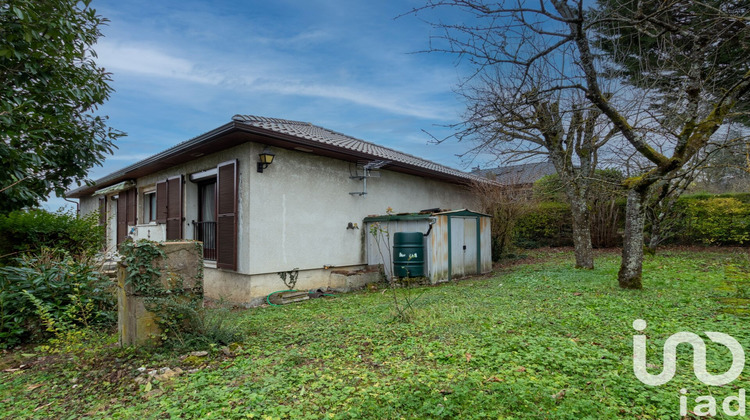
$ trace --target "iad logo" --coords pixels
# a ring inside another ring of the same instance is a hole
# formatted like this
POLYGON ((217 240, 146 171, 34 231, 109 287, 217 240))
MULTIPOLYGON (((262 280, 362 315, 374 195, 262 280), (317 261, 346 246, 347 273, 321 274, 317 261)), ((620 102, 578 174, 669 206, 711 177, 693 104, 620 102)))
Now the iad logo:
MULTIPOLYGON (((719 375, 712 375, 706 371, 706 345, 702 338, 696 334, 689 332, 678 332, 667 339, 663 347, 663 368, 661 373, 654 375, 647 372, 646 351, 646 335, 633 335, 634 359, 633 369, 636 377, 645 384, 655 386, 663 385, 671 380, 676 372, 676 349, 679 344, 690 344, 693 349, 693 370, 696 377, 706 385, 715 386, 725 385, 737 379, 744 369, 745 361, 744 349, 734 338, 727 334, 716 332, 704 332, 709 339, 728 348, 733 356, 732 365, 728 371, 719 375)), ((741 388, 738 396, 730 396, 725 399, 722 405, 725 414, 732 416, 745 415, 745 390, 741 388), (737 402, 737 409, 732 408, 732 402, 737 402)), ((701 416, 706 415, 716 416, 716 399, 711 395, 695 397, 695 403, 703 403, 695 406, 694 413, 701 416)), ((687 390, 682 388, 680 400, 680 416, 687 416, 687 390)), ((647 326, 646 320, 638 319, 633 322, 633 327, 636 331, 643 332, 647 326)))
MULTIPOLYGON (((709 374, 706 370, 706 346, 703 340, 696 334, 689 332, 680 332, 670 336, 665 342, 663 352, 663 371, 657 375, 653 375, 647 372, 646 351, 646 335, 634 335, 633 339, 634 351, 634 373, 639 380, 648 385, 658 386, 666 383, 672 379, 676 372, 676 349, 679 344, 686 343, 693 347, 693 369, 697 378, 706 385, 719 386, 732 382, 742 373, 745 363, 745 357, 743 348, 734 338, 727 334, 716 332, 704 332, 712 341, 726 346, 730 351, 733 357, 732 367, 726 373, 719 375, 709 374)), ((633 328, 642 333, 647 327, 646 321, 640 319, 633 321, 633 328)))

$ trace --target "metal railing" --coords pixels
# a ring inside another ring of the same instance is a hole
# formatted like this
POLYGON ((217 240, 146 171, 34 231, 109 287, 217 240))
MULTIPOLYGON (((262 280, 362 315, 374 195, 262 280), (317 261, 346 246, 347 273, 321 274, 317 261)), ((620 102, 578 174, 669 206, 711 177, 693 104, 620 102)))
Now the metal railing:
POLYGON ((199 222, 193 221, 192 223, 194 227, 194 239, 203 242, 203 260, 216 261, 217 256, 216 243, 216 222, 211 221, 199 222))

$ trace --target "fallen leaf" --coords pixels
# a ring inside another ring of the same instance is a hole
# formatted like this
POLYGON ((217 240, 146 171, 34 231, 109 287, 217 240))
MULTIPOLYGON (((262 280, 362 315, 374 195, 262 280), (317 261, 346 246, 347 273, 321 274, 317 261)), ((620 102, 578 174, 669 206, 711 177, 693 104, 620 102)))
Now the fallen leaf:
POLYGON ((503 379, 499 378, 496 376, 492 376, 485 381, 488 382, 503 382, 503 379))
POLYGON ((36 389, 44 385, 40 383, 40 384, 31 385, 27 386, 26 390, 29 391, 36 389))
POLYGON ((466 361, 469 362, 470 362, 472 358, 471 354, 467 352, 466 354, 465 352, 466 361))
POLYGON ((551 397, 555 398, 554 399, 559 401, 560 400, 565 397, 566 391, 567 390, 563 389, 551 397))
POLYGON ((518 368, 515 370, 518 372, 526 372, 526 368, 522 366, 518 368))
POLYGON ((39 410, 49 406, 52 405, 52 402, 49 403, 38 407, 33 410, 35 412, 39 410))

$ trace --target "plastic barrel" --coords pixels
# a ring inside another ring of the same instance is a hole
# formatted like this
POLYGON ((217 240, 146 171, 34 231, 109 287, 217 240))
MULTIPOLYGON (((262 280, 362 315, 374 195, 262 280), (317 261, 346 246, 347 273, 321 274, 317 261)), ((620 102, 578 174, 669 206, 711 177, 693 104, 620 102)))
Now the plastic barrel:
POLYGON ((394 247, 393 251, 394 275, 398 277, 417 277, 424 276, 424 257, 423 234, 420 232, 398 232, 394 234, 394 247))

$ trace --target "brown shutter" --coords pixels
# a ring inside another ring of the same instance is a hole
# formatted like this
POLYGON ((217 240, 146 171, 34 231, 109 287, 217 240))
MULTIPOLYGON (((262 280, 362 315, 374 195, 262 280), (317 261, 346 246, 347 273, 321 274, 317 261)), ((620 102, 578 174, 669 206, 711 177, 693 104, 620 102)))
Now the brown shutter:
POLYGON ((237 201, 238 175, 237 160, 232 161, 225 162, 218 165, 217 186, 216 198, 217 202, 217 267, 222 269, 237 270, 237 211, 238 199, 237 201))
POLYGON ((116 210, 117 211, 116 218, 117 223, 116 236, 117 246, 124 241, 127 235, 127 192, 121 192, 118 196, 116 210))
POLYGON ((156 219, 155 217, 157 223, 166 223, 167 219, 167 181, 161 181, 156 184, 156 219))
POLYGON ((137 189, 131 189, 129 190, 120 192, 117 201, 117 244, 119 245, 128 236, 128 225, 133 226, 137 224, 136 210, 137 210, 137 189))
POLYGON ((127 191, 127 221, 128 225, 135 226, 137 223, 137 189, 133 188, 133 189, 127 191))
POLYGON ((178 176, 167 179, 167 202, 166 235, 166 240, 177 240, 183 238, 182 225, 182 176, 178 176))

